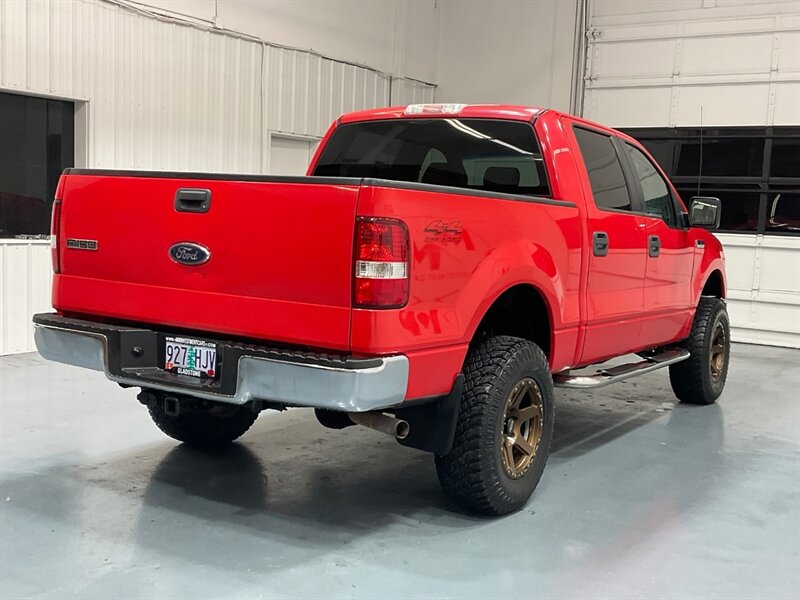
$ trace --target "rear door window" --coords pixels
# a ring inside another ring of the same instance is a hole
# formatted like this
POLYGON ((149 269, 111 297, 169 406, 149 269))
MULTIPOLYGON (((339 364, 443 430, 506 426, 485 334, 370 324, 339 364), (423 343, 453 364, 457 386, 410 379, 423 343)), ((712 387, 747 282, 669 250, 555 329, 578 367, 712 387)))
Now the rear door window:
POLYGON ((578 127, 573 128, 587 172, 596 206, 601 209, 622 210, 628 211, 632 210, 631 199, 620 161, 610 136, 597 132, 578 127))
POLYGON ((417 118, 374 121, 342 125, 336 129, 321 154, 313 174, 321 176, 348 177, 364 177, 421 183, 519 195, 548 196, 550 192, 540 150, 531 123, 489 119, 417 118))

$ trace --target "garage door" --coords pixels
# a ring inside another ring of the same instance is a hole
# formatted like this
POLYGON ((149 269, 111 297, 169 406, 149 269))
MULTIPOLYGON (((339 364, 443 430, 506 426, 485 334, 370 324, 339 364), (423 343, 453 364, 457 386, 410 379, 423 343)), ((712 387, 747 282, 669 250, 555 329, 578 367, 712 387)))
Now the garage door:
POLYGON ((722 197, 725 231, 718 234, 726 250, 729 280, 729 300, 734 340, 800 347, 800 118, 800 17, 796 2, 766 2, 759 0, 682 0, 670 3, 607 0, 591 3, 583 110, 585 117, 624 129, 647 144, 676 182, 684 197, 692 195, 700 184, 700 192, 722 197), (698 181, 701 110, 705 153, 702 181, 698 181))

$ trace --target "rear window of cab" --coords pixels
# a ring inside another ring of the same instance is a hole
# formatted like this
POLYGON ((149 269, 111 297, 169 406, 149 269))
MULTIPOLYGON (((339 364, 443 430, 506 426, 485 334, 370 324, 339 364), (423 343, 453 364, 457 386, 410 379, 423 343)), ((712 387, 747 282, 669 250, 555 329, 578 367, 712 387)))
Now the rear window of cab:
POLYGON ((321 176, 371 178, 411 182, 530 196, 550 196, 550 191, 541 154, 532 125, 524 122, 487 119, 434 118, 428 119, 414 118, 363 122, 341 125, 335 130, 321 154, 312 175, 321 176))

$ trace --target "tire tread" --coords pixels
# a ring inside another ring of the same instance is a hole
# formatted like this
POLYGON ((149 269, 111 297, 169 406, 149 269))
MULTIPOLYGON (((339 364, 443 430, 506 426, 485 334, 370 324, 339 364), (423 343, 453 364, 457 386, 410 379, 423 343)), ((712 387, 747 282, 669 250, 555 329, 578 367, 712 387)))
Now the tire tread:
MULTIPOLYGON (((487 477, 485 467, 487 460, 493 460, 485 454, 492 451, 483 438, 498 417, 497 412, 502 409, 491 397, 494 386, 512 360, 529 361, 539 373, 545 372, 550 378, 548 360, 539 347, 526 340, 509 336, 495 336, 481 341, 470 350, 463 369, 465 384, 458 417, 453 448, 448 455, 435 457, 440 481, 447 495, 460 505, 474 512, 495 515, 504 514, 519 508, 519 499, 509 495, 501 483, 497 474, 487 477)), ((538 452, 548 453, 550 440, 543 435, 538 452)), ((542 466, 538 473, 530 473, 535 477, 534 488, 541 474, 542 466)))
MULTIPOLYGON (((703 296, 699 302, 689 337, 686 341, 686 347, 690 353, 690 358, 670 366, 669 371, 670 381, 673 391, 678 399, 684 403, 705 405, 714 403, 719 395, 710 394, 708 388, 708 360, 706 354, 706 336, 711 334, 709 330, 718 312, 725 312, 725 303, 720 299, 715 297, 703 296)), ((731 343, 728 329, 727 334, 727 344, 731 343)))

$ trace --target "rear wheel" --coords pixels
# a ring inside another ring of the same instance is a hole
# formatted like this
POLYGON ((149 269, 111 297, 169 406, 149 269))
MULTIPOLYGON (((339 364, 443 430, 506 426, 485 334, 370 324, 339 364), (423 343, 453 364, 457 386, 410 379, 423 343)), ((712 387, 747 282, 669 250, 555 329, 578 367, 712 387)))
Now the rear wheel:
POLYGON ((241 436, 250 428, 259 415, 246 406, 230 405, 219 403, 212 403, 209 407, 181 413, 177 415, 166 414, 162 404, 156 404, 148 407, 151 418, 161 431, 172 438, 192 446, 208 448, 218 447, 229 443, 241 436))
POLYGON ((497 336, 483 340, 471 349, 464 366, 465 386, 460 406, 453 447, 448 455, 436 456, 437 472, 445 493, 459 505, 470 511, 490 515, 500 515, 518 510, 526 503, 538 483, 545 466, 552 436, 554 420, 553 385, 547 359, 539 347, 529 341, 508 336, 497 336))
POLYGON ((691 354, 689 359, 672 365, 669 369, 671 386, 675 394, 681 402, 693 404, 712 404, 719 398, 725 386, 730 358, 730 326, 725 304, 722 300, 712 297, 702 297, 698 306, 691 333, 685 345, 691 354))

